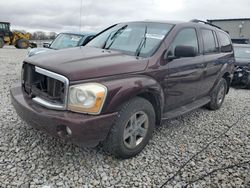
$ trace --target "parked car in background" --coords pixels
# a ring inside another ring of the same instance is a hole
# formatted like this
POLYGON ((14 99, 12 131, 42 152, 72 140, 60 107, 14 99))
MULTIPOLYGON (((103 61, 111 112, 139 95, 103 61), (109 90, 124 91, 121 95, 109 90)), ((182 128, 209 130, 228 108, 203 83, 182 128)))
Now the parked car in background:
POLYGON ((250 45, 248 44, 235 44, 233 45, 234 49, 236 62, 235 64, 235 68, 234 77, 232 83, 233 86, 241 88, 246 88, 250 89, 250 45))
POLYGON ((205 105, 212 110, 216 110, 220 108, 229 89, 233 75, 234 65, 234 53, 230 37, 225 31, 198 20, 187 22, 152 22, 148 21, 119 23, 112 26, 100 33, 85 46, 81 47, 54 51, 45 55, 41 54, 24 59, 22 69, 22 83, 12 88, 11 93, 12 102, 18 114, 32 126, 44 130, 53 135, 70 140, 79 145, 92 146, 103 145, 105 149, 118 157, 127 158, 137 155, 148 143, 152 135, 155 125, 160 125, 163 119, 171 119, 205 105))
POLYGON ((42 53, 53 50, 57 50, 79 46, 83 46, 89 42, 95 35, 94 33, 89 33, 85 32, 81 33, 73 32, 65 32, 57 35, 57 37, 50 43, 44 43, 43 46, 45 48, 34 48, 30 50, 29 51, 27 55, 29 57, 37 54, 42 53))

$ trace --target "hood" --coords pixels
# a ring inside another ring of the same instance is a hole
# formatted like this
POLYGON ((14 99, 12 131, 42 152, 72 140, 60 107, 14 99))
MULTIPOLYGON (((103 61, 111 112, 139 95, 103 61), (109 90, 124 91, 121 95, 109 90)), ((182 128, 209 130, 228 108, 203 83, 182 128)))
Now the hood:
POLYGON ((250 66, 250 59, 248 58, 235 58, 236 62, 235 60, 235 65, 238 66, 250 66))
POLYGON ((29 57, 33 56, 34 55, 35 55, 49 51, 53 50, 49 48, 33 48, 30 50, 29 51, 27 55, 29 57))
POLYGON ((136 72, 144 70, 147 66, 148 60, 140 58, 133 56, 126 55, 120 52, 90 47, 79 47, 75 48, 61 50, 52 50, 47 52, 46 55, 42 53, 25 59, 24 61, 34 65, 54 72, 66 76, 70 81, 74 81, 101 77, 120 74, 136 72))

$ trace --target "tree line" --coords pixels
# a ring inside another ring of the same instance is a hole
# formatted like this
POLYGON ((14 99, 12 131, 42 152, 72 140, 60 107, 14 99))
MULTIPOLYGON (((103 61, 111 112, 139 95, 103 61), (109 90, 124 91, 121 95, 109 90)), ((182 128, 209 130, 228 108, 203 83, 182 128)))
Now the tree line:
MULTIPOLYGON (((31 36, 30 40, 54 40, 57 35, 57 33, 55 32, 48 32, 40 31, 36 31, 34 32, 30 32, 31 36)), ((15 30, 13 31, 24 33, 28 33, 24 30, 15 30)))
POLYGON ((54 40, 57 35, 57 33, 55 32, 49 32, 38 31, 31 33, 31 38, 29 39, 34 40, 54 40))

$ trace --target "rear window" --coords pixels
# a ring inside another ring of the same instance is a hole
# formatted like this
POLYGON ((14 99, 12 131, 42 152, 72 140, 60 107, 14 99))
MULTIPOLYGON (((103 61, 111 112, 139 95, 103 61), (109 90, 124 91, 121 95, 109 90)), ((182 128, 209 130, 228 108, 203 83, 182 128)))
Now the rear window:
POLYGON ((216 48, 216 40, 212 30, 204 29, 200 30, 202 31, 202 35, 204 44, 204 53, 211 53, 218 52, 218 48, 216 48))
POLYGON ((226 34, 222 32, 218 32, 218 36, 220 43, 221 47, 221 51, 224 52, 231 52, 233 48, 232 47, 231 40, 226 34))

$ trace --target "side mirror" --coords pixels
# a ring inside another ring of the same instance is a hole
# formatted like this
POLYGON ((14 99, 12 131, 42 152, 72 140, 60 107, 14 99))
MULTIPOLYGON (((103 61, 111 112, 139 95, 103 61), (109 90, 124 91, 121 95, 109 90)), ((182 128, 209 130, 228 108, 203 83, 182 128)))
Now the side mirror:
POLYGON ((164 55, 164 59, 168 61, 169 62, 175 59, 181 58, 184 57, 195 57, 197 55, 197 51, 194 47, 190 46, 176 46, 174 50, 174 55, 172 51, 173 50, 166 51, 164 55))
POLYGON ((187 57, 195 57, 197 55, 197 51, 194 47, 190 46, 176 46, 175 49, 174 54, 176 58, 187 57))
POLYGON ((48 42, 44 43, 43 44, 44 49, 45 48, 49 48, 50 47, 50 43, 46 43, 48 42))
POLYGON ((172 51, 173 50, 169 50, 165 52, 164 56, 164 60, 171 61, 177 58, 178 57, 175 57, 172 51))

